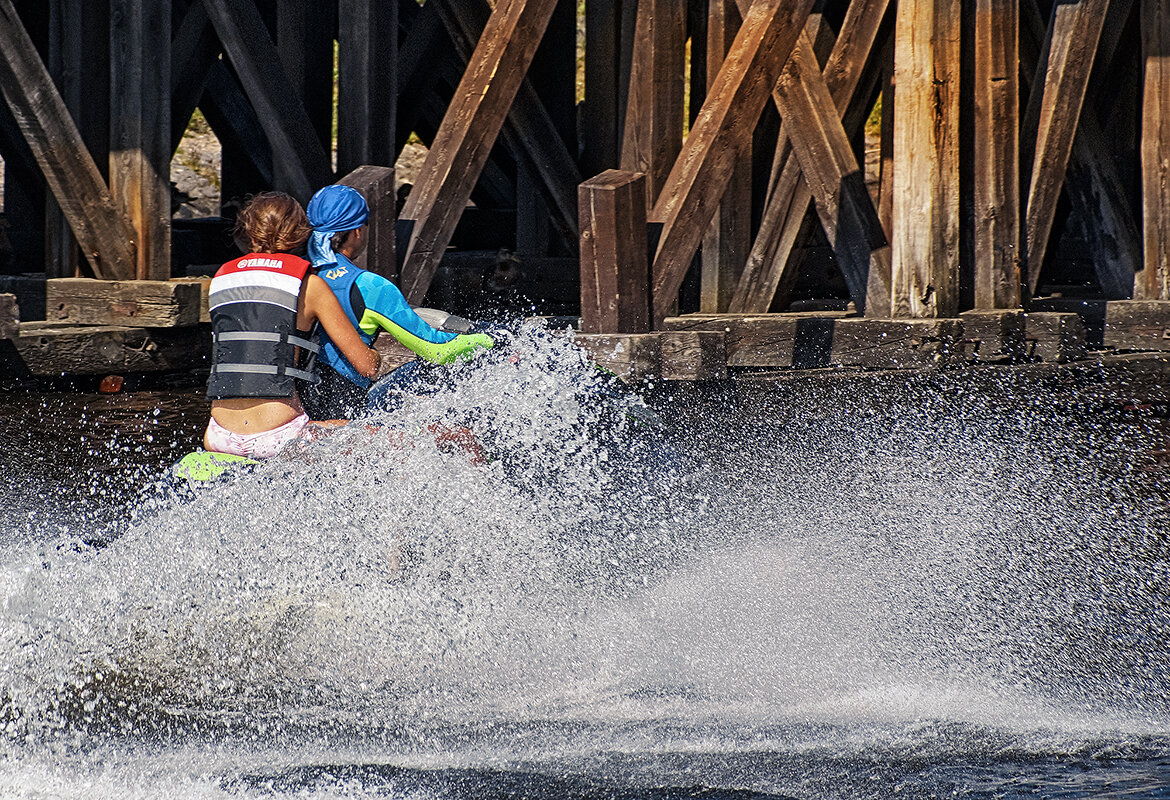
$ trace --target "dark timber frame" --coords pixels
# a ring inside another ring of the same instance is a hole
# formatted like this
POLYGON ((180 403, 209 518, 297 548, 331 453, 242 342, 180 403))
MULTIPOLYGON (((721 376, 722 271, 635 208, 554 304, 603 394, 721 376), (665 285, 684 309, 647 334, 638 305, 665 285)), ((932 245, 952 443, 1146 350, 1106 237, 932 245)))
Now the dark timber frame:
POLYGON ((556 303, 594 333, 642 336, 680 313, 751 316, 790 311, 900 320, 978 318, 994 329, 1008 312, 1058 313, 1093 302, 1140 301, 1143 320, 1170 301, 1170 0, 584 0, 80 0, 0 0, 0 137, 7 232, 20 259, 6 271, 116 281, 162 281, 187 274, 172 240, 170 165, 195 110, 201 110, 223 147, 224 214, 244 194, 275 187, 306 201, 318 187, 341 179, 363 188, 376 206, 369 266, 397 280, 410 301, 418 303, 462 266, 477 279, 457 284, 487 294, 520 274, 524 291, 561 291, 556 303), (412 137, 427 145, 425 161, 410 187, 396 186, 394 167, 412 137))

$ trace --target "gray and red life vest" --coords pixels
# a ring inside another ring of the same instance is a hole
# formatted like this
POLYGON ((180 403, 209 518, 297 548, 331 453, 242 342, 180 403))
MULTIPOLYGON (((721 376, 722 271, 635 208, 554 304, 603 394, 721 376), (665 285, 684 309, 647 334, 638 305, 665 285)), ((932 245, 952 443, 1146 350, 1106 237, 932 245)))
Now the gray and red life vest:
POLYGON ((215 399, 246 397, 269 398, 291 398, 295 392, 294 378, 315 383, 319 378, 313 372, 312 363, 319 348, 311 339, 312 333, 298 330, 296 326, 299 296, 311 263, 295 255, 252 253, 223 265, 214 276, 209 289, 209 309, 214 336, 212 366, 208 384, 208 398, 215 399), (309 352, 309 363, 298 369, 297 347, 309 352))

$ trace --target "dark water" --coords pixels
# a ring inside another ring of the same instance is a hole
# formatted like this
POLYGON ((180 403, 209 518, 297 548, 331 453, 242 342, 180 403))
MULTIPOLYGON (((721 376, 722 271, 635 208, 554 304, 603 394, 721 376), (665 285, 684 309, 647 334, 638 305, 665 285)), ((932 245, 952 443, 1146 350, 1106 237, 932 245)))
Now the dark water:
POLYGON ((617 798, 1170 797, 1170 546, 1166 526, 1168 425, 1160 370, 1126 363, 1100 370, 988 371, 930 376, 814 377, 766 385, 655 389, 649 401, 671 427, 650 432, 589 398, 591 375, 560 341, 535 336, 517 345, 520 366, 506 359, 459 372, 454 388, 374 421, 399 432, 391 437, 358 429, 191 497, 149 488, 161 469, 196 443, 207 413, 196 389, 107 395, 10 393, 0 396, 0 508, 0 795, 7 797, 617 798), (497 459, 484 467, 433 446, 421 429, 471 419, 497 459))

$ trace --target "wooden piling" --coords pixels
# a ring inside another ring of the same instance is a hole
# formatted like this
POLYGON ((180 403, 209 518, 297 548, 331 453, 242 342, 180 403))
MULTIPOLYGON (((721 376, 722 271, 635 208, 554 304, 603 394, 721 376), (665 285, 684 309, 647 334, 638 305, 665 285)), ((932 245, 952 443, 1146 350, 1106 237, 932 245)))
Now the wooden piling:
POLYGON ((646 178, 643 174, 618 170, 609 170, 581 184, 579 192, 580 225, 581 329, 583 333, 645 333, 650 331, 650 299, 645 208, 646 178))

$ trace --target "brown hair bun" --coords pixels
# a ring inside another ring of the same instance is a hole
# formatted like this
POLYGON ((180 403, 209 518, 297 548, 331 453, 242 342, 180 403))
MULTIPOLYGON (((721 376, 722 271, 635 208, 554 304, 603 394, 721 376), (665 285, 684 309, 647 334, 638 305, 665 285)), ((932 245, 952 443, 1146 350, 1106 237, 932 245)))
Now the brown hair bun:
POLYGON ((297 252, 303 249, 312 232, 305 211, 298 201, 284 192, 270 191, 253 196, 239 213, 234 231, 234 237, 237 244, 244 251, 254 250, 261 253, 297 252))

